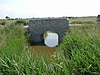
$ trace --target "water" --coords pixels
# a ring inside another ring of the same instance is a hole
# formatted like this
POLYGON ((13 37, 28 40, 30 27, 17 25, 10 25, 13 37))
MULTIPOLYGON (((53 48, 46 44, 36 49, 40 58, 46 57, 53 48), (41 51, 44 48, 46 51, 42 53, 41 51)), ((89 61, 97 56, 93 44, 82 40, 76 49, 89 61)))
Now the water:
POLYGON ((41 56, 47 57, 47 59, 51 60, 52 59, 54 54, 56 51, 56 47, 58 44, 58 34, 57 34, 53 32, 48 31, 44 33, 44 42, 46 46, 38 46, 40 45, 35 46, 31 46, 31 50, 38 55, 41 56))
POLYGON ((56 47, 51 48, 53 47, 43 46, 31 46, 31 49, 34 54, 35 56, 35 54, 41 57, 41 56, 46 57, 50 62, 52 58, 53 58, 56 51, 56 47))

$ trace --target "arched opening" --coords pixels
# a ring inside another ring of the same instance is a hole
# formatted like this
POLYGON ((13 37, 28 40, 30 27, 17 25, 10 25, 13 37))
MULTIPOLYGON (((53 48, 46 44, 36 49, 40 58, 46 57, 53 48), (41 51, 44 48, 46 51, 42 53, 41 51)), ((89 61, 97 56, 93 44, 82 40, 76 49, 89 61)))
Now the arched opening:
POLYGON ((46 31, 43 35, 44 40, 44 44, 49 47, 56 47, 58 44, 59 43, 58 38, 59 37, 58 34, 52 31, 46 31))

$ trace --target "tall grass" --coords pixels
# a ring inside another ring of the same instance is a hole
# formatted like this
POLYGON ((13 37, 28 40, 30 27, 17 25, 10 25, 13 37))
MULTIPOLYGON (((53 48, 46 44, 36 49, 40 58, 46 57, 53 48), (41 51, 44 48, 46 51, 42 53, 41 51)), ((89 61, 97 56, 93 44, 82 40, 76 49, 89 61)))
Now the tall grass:
POLYGON ((23 56, 22 56, 27 46, 26 43, 26 39, 24 35, 24 30, 20 27, 16 26, 12 24, 13 25, 8 25, 2 28, 0 28, 0 37, 1 35, 0 39, 1 41, 0 44, 1 42, 2 46, 0 46, 0 74, 7 75, 13 75, 14 74, 15 75, 19 73, 20 71, 19 72, 21 65, 20 63, 24 63, 21 61, 25 61, 24 60, 23 56))
POLYGON ((54 62, 50 63, 47 59, 42 57, 34 56, 32 52, 31 54, 31 51, 29 51, 27 40, 25 34, 24 36, 25 30, 24 31, 23 27, 19 26, 14 25, 16 24, 10 24, 12 25, 8 25, 2 28, 0 28, 0 44, 3 44, 0 47, 0 75, 53 75, 59 73, 58 75, 62 72, 61 66, 60 68, 58 63, 57 65, 56 62, 54 62))
POLYGON ((99 32, 100 28, 100 25, 97 25, 93 26, 95 25, 91 26, 92 25, 88 26, 74 27, 72 27, 70 32, 67 37, 66 35, 63 42, 60 46, 60 49, 63 50, 63 53, 66 59, 66 61, 69 60, 67 63, 69 63, 68 66, 69 66, 69 70, 70 74, 73 73, 74 70, 75 74, 76 75, 99 75, 100 73, 100 30, 99 32))
POLYGON ((34 56, 29 47, 26 36, 24 35, 25 31, 20 25, 18 26, 14 24, 12 24, 4 27, 0 28, 0 75, 99 75, 100 73, 100 30, 100 25, 91 25, 72 27, 70 29, 66 36, 65 36, 63 41, 59 46, 57 52, 52 56, 52 60, 50 61, 43 57, 34 56))

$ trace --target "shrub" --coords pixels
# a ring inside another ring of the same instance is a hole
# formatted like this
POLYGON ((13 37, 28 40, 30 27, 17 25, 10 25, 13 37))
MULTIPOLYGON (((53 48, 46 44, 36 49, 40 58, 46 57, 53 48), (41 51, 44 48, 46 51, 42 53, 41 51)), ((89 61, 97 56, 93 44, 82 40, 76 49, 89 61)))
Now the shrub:
POLYGON ((20 24, 24 25, 28 25, 28 22, 24 20, 17 20, 15 23, 15 25, 22 25, 20 24))
POLYGON ((6 23, 6 21, 0 21, 0 25, 5 25, 6 23))

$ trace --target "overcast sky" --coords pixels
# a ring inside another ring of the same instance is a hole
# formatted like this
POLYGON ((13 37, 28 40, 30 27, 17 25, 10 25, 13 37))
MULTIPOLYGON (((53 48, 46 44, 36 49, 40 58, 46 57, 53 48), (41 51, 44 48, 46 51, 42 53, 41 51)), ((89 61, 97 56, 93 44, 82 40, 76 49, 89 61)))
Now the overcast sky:
POLYGON ((40 17, 55 17, 70 16, 98 16, 96 15, 100 14, 100 0, 0 0, 0 18, 5 18, 5 16, 8 16, 12 18, 16 18, 14 17, 19 18, 19 17, 21 18, 25 18, 40 17))

